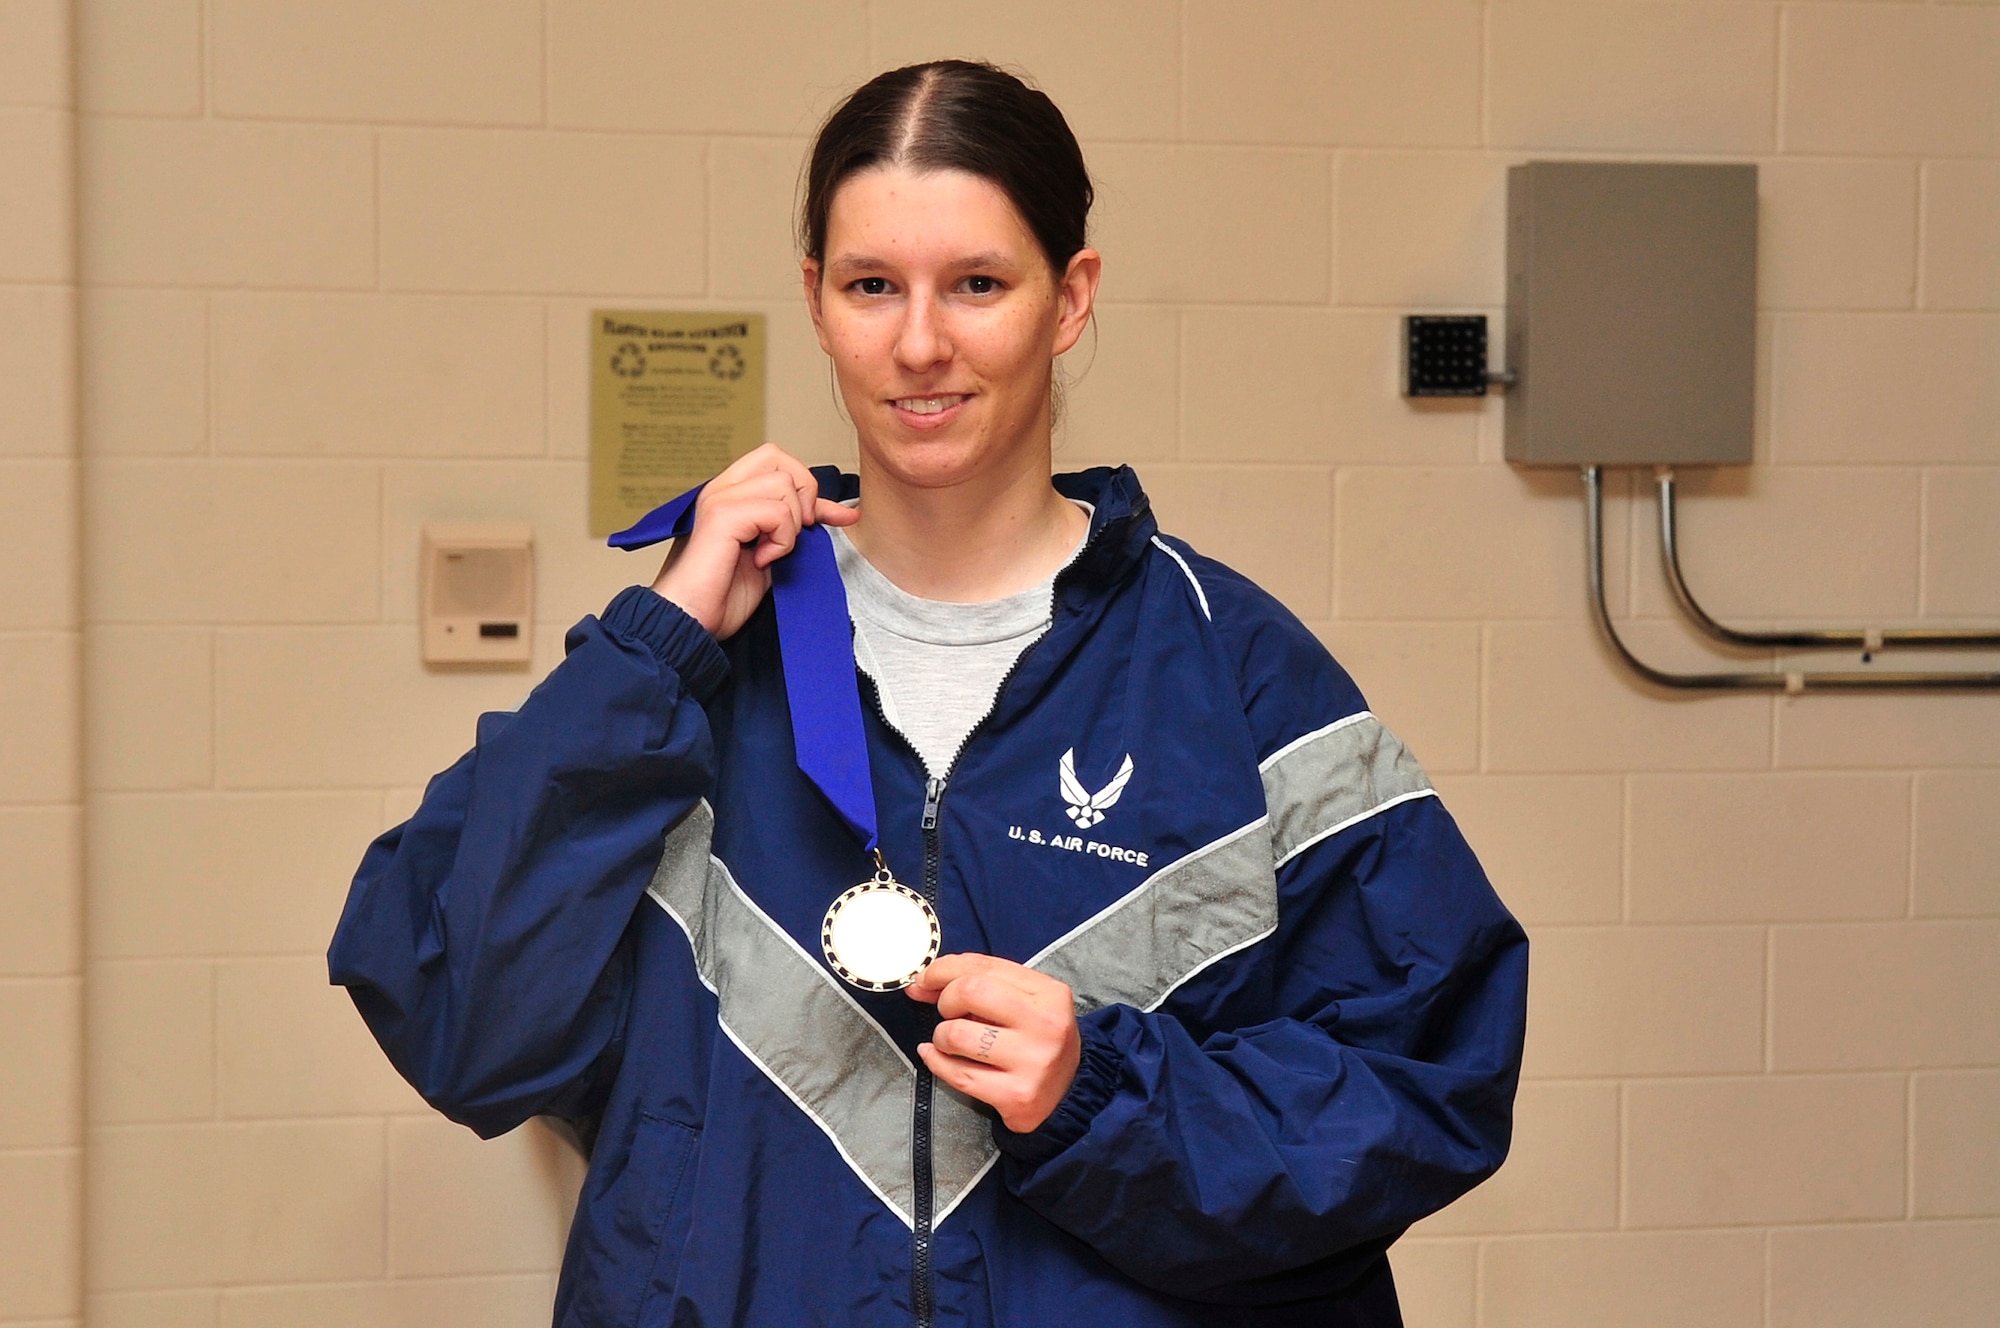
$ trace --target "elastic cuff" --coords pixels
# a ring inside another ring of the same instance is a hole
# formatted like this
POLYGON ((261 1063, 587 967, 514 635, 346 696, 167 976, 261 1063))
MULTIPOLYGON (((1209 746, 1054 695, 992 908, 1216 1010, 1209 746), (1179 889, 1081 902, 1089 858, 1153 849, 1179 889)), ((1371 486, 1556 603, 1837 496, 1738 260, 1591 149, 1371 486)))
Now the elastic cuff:
POLYGON ((644 645, 661 663, 675 671, 687 691, 700 703, 705 704, 721 689, 729 674, 728 661, 714 637, 685 611, 648 587, 634 585, 620 592, 607 607, 599 620, 607 630, 644 645))
POLYGON ((993 1127, 996 1144, 1009 1157, 1032 1166, 1048 1160, 1085 1136, 1097 1115, 1109 1104, 1116 1091, 1122 1070, 1123 1054, 1106 1033, 1090 1020, 1079 1021, 1082 1049, 1078 1070, 1069 1091, 1048 1118, 1032 1132, 1014 1133, 996 1120, 993 1127))

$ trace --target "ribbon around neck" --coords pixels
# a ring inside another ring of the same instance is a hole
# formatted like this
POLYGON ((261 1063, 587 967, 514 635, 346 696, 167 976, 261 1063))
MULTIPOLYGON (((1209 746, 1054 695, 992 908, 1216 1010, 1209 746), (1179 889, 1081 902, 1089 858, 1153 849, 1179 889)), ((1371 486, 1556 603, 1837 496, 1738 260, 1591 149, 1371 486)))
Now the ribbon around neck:
MULTIPOLYGON (((872 854, 879 848, 870 762, 863 721, 847 601, 830 535, 822 525, 802 527, 792 552, 771 565, 771 592, 777 617, 781 660, 791 716, 797 764, 872 854)), ((609 538, 610 547, 633 550, 688 534, 694 524, 695 502, 705 484, 680 495, 609 538)))

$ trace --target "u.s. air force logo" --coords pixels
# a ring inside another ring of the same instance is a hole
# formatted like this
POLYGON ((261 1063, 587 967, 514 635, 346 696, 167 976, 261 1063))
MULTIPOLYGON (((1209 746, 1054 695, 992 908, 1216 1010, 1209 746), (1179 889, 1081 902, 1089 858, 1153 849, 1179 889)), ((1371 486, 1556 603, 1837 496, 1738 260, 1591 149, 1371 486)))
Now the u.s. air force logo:
POLYGON ((1116 803, 1133 774, 1134 766, 1129 753, 1125 758, 1119 771, 1110 782, 1094 794, 1087 791, 1076 777, 1073 748, 1064 753, 1058 764, 1059 789, 1068 806, 1065 812, 1079 829, 1088 829, 1105 819, 1105 812, 1116 803))
MULTIPOLYGON (((1111 780, 1094 793, 1084 786, 1076 774, 1074 748, 1064 753, 1057 763, 1058 790, 1065 805, 1063 811, 1078 829, 1090 829, 1104 821, 1109 810, 1118 802, 1134 773, 1134 763, 1129 753, 1111 780)), ((1144 867, 1148 865, 1149 853, 1062 832, 1046 835, 1040 829, 1009 826, 1009 838, 1032 844, 1070 850, 1144 867)))

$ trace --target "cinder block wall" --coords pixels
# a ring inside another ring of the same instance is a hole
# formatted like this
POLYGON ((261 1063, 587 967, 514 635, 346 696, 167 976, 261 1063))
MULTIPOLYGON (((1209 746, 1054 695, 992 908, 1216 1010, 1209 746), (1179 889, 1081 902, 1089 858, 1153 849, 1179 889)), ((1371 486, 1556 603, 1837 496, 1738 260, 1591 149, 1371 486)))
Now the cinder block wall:
MULTIPOLYGON (((1398 1247, 1415 1326, 1987 1324, 2000 1311, 2000 698, 1661 699, 1616 672, 1585 620, 1575 477, 1520 474, 1498 460, 1502 402, 1412 408, 1395 391, 1395 326, 1408 311, 1499 313, 1503 176, 1508 163, 1548 155, 1756 161, 1764 168, 1759 466, 1689 479, 1689 575, 1719 615, 1752 622, 2000 620, 2000 9, 1971 3, 1018 3, 1004 14, 893 1, 635 6, 600 0, 152 0, 77 4, 87 837, 89 1318, 93 1325, 480 1324, 544 1322, 574 1164, 533 1130, 488 1145, 434 1118, 386 1068, 319 959, 359 847, 467 743, 477 711, 517 701, 524 675, 430 675, 416 662, 415 531, 426 519, 527 518, 537 523, 543 669, 564 625, 645 572, 583 535, 586 310, 602 303, 762 310, 771 315, 771 434, 815 461, 852 453, 798 301, 788 224, 803 139, 841 89, 888 65, 944 53, 991 57, 1029 69, 1071 114, 1102 186, 1100 334, 1076 358, 1064 461, 1134 461, 1170 526, 1277 591, 1349 665, 1386 719, 1411 741, 1537 942, 1532 1036, 1514 1160, 1398 1247)), ((17 1299, 73 1250, 74 1109, 41 1087, 75 1063, 62 911, 75 625, 62 574, 0 621, 9 757, 0 827, 31 850, 7 853, 1 1024, 49 1074, 9 1066, 0 1099, 0 1321, 61 1320, 71 1299, 17 1299)), ((10 566, 65 545, 63 5, 1 8, 0 313, 10 566)), ((1671 624, 1646 506, 1614 488, 1612 597, 1632 640, 1683 663, 1696 648, 1671 624)))
POLYGON ((78 442, 76 420, 76 292, 72 35, 67 4, 49 0, 0 3, 0 1322, 74 1323, 82 1308, 82 914, 78 442))

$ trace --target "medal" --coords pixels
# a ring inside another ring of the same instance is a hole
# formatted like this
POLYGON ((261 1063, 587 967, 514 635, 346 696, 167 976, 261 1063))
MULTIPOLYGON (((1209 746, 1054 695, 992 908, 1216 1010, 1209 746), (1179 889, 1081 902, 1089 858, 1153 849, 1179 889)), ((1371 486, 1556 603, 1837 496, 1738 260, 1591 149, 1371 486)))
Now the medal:
MULTIPOLYGON (((941 951, 941 927, 932 903, 894 878, 881 854, 846 595, 831 540, 823 526, 802 527, 792 552, 771 565, 771 589, 798 767, 861 841, 877 867, 873 877, 843 892, 828 908, 821 929, 822 948, 831 971, 855 987, 880 993, 906 987, 941 951)), ((685 535, 692 527, 698 486, 609 538, 613 547, 631 549, 685 535)))
POLYGON ((907 987, 940 953, 941 929, 936 911, 920 894, 897 881, 877 853, 878 869, 872 878, 845 891, 830 906, 823 921, 821 935, 823 952, 831 969, 850 984, 865 990, 883 992, 907 987))

